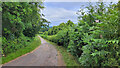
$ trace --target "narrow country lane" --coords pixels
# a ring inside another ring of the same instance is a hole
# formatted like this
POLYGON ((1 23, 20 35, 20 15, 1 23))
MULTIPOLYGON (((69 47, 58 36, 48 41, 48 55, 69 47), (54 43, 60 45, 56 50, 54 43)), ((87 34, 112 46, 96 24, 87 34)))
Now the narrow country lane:
POLYGON ((54 46, 47 42, 42 38, 39 36, 41 40, 41 45, 33 51, 20 57, 5 64, 2 65, 5 66, 65 66, 64 61, 62 59, 62 55, 61 57, 60 53, 58 53, 54 46))

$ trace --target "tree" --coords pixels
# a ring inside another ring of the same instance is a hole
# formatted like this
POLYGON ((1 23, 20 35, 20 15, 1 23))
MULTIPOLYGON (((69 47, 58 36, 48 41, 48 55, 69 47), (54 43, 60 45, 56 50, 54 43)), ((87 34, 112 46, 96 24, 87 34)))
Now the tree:
POLYGON ((75 24, 70 20, 68 20, 66 24, 68 26, 73 26, 75 24))
POLYGON ((2 25, 3 25, 2 29, 3 33, 2 31, 4 37, 8 38, 6 39, 17 38, 23 34, 25 34, 23 35, 30 37, 28 36, 34 37, 36 33, 37 34, 41 28, 42 25, 46 22, 48 21, 44 19, 43 19, 40 13, 39 12, 45 7, 41 6, 38 2, 29 2, 31 3, 27 2, 3 2, 2 6, 3 10, 1 11, 3 11, 2 16, 3 21, 2 25), (31 32, 32 31, 34 32, 31 32))

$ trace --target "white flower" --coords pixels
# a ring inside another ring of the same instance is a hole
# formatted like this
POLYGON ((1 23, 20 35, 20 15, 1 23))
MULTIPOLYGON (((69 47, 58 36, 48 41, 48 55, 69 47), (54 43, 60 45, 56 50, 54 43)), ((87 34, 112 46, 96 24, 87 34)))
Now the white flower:
POLYGON ((97 23, 101 22, 99 20, 95 20, 96 24, 97 23))

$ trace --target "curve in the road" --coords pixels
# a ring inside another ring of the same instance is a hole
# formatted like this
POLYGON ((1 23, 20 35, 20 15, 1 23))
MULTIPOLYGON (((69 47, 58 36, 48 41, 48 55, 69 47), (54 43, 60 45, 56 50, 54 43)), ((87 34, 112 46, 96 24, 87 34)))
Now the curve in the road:
POLYGON ((16 59, 5 64, 2 65, 5 66, 65 66, 64 61, 62 59, 62 55, 56 50, 54 46, 47 42, 42 38, 39 36, 41 40, 41 45, 33 51, 16 59))

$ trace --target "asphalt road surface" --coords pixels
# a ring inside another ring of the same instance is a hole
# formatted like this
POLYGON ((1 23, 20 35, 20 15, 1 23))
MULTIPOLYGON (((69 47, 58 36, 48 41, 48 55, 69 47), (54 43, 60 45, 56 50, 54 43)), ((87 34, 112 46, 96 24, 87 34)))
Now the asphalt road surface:
POLYGON ((64 62, 62 58, 62 55, 56 50, 54 46, 49 43, 39 36, 41 40, 41 45, 33 51, 22 56, 17 58, 18 59, 15 59, 7 63, 3 64, 3 66, 65 66, 64 62))

